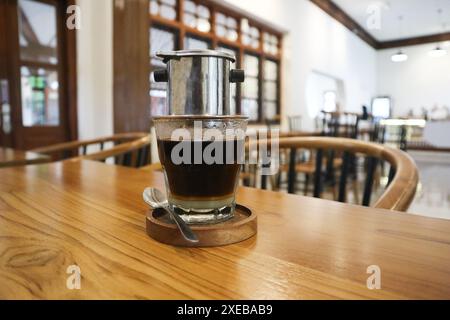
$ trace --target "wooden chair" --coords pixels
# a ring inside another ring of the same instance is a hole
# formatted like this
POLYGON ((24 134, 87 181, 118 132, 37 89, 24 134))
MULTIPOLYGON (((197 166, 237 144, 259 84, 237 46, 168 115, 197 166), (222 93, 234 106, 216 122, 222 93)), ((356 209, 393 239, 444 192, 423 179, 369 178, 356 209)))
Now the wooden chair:
POLYGON ((265 119, 266 128, 269 132, 272 128, 276 127, 279 127, 281 118, 279 117, 281 116, 277 115, 272 118, 268 119, 265 119))
MULTIPOLYGON (((280 149, 290 149, 289 157, 288 190, 289 193, 295 193, 295 186, 297 173, 295 160, 299 149, 312 149, 316 151, 314 178, 314 186, 313 197, 321 197, 323 189, 323 183, 325 176, 325 172, 323 169, 323 159, 326 151, 331 150, 337 151, 342 153, 342 163, 338 186, 338 201, 342 202, 346 202, 346 189, 349 170, 350 156, 356 153, 365 155, 368 160, 368 167, 365 180, 362 205, 367 206, 371 205, 377 208, 382 208, 391 210, 406 211, 413 199, 418 181, 418 173, 414 161, 403 151, 379 144, 346 138, 318 137, 300 137, 296 138, 281 138, 279 145, 280 149), (378 200, 374 202, 371 201, 374 173, 376 165, 379 161, 385 161, 390 164, 389 179, 387 188, 378 200)), ((259 141, 256 143, 268 143, 268 141, 259 141)))
POLYGON ((90 160, 106 162, 109 158, 114 160, 114 164, 129 167, 138 168, 146 166, 150 164, 150 149, 151 139, 149 134, 145 135, 145 136, 130 142, 119 144, 109 149, 69 159, 68 161, 73 161, 90 160))
MULTIPOLYGON (((56 144, 48 146, 37 148, 30 151, 50 156, 50 161, 56 161, 63 160, 80 156, 85 156, 93 152, 103 151, 110 147, 114 147, 118 145, 140 139, 148 136, 148 133, 140 132, 135 133, 126 133, 116 134, 112 136, 102 137, 94 139, 74 141, 56 144)), ((150 157, 150 150, 148 150, 148 157, 150 157)))
POLYGON ((301 125, 302 117, 300 116, 288 116, 288 118, 289 130, 295 132, 301 131, 302 127, 301 125))

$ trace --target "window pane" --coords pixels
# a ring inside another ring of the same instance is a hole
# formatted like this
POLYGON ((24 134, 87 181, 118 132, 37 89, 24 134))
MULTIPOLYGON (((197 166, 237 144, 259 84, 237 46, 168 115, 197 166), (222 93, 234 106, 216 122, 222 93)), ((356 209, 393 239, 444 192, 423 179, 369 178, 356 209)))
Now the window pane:
POLYGON ((219 12, 217 13, 216 14, 216 21, 215 19, 216 25, 216 34, 220 37, 226 38, 231 41, 236 41, 238 37, 237 28, 237 21, 234 17, 229 17, 219 12))
POLYGON ((276 101, 277 99, 277 84, 276 82, 266 81, 264 84, 264 98, 265 100, 276 101))
POLYGON ((191 2, 193 1, 185 0, 184 3, 184 11, 187 12, 195 14, 196 12, 196 7, 195 3, 191 2))
POLYGON ((197 25, 197 20, 194 14, 185 13, 184 16, 184 24, 190 27, 195 28, 197 25))
POLYGON ((264 78, 263 107, 264 117, 267 119, 272 119, 276 116, 277 112, 278 94, 278 63, 268 60, 264 60, 264 78))
POLYGON ((192 28, 196 28, 198 30, 202 32, 208 32, 211 30, 210 15, 210 10, 207 6, 199 5, 191 1, 187 0, 184 3, 184 16, 183 20, 184 24, 192 28))
POLYGON ((205 32, 209 32, 211 27, 211 26, 208 19, 200 18, 198 18, 197 21, 197 29, 200 31, 205 32))
POLYGON ((39 68, 21 67, 21 84, 22 106, 22 116, 23 126, 28 126, 26 127, 41 125, 42 126, 57 126, 59 123, 59 100, 58 87, 59 89, 58 75, 56 71, 39 68))
POLYGON ((18 11, 19 30, 20 40, 20 55, 21 59, 25 60, 42 62, 54 64, 58 63, 57 52, 57 29, 56 10, 55 6, 36 1, 28 0, 19 0, 18 11))
POLYGON ((184 49, 188 50, 197 49, 207 49, 209 48, 209 44, 207 41, 187 36, 186 35, 184 42, 184 49))
POLYGON ((278 54, 278 40, 277 36, 266 33, 264 33, 263 39, 264 44, 263 47, 265 52, 271 54, 275 55, 278 54))
POLYGON ((258 77, 259 73, 259 60, 257 57, 250 55, 245 55, 244 58, 244 64, 245 72, 246 76, 253 77, 258 77))
POLYGON ((165 18, 171 20, 175 20, 176 16, 176 13, 175 8, 168 6, 164 5, 161 5, 160 8, 160 15, 165 18))
POLYGON ((277 113, 277 107, 276 103, 272 102, 264 102, 264 110, 265 118, 268 119, 274 119, 277 113))
POLYGON ((215 31, 217 35, 217 36, 221 37, 225 37, 226 36, 228 31, 227 30, 224 26, 220 25, 217 25, 215 31))
POLYGON ((252 41, 251 37, 246 34, 242 34, 242 41, 244 45, 250 45, 252 41))
POLYGON ((176 12, 177 7, 176 0, 150 0, 149 6, 149 10, 152 15, 158 15, 166 19, 173 20, 175 20, 177 16, 176 12))
POLYGON ((238 38, 238 34, 236 30, 228 30, 227 35, 226 33, 226 38, 231 41, 236 41, 238 38))
POLYGON ((158 15, 159 11, 159 5, 157 1, 155 0, 151 0, 150 3, 150 13, 153 15, 158 15))
POLYGON ((269 60, 266 60, 264 64, 264 78, 267 80, 271 80, 276 81, 278 77, 278 67, 277 63, 269 60))
POLYGON ((217 13, 216 16, 216 23, 220 25, 225 26, 226 24, 227 19, 225 15, 221 13, 217 13))
POLYGON ((227 27, 231 28, 232 29, 237 29, 237 23, 236 19, 232 18, 233 17, 228 17, 227 20, 227 27))
POLYGON ((247 98, 258 99, 258 80, 259 79, 255 78, 246 77, 243 87, 243 96, 247 98))
POLYGON ((204 6, 201 5, 197 7, 197 12, 198 16, 204 18, 208 19, 210 16, 210 12, 208 8, 204 6))
POLYGON ((249 118, 249 120, 256 121, 258 120, 258 104, 256 100, 247 99, 243 99, 242 102, 241 109, 242 107, 242 114, 248 116, 249 118))

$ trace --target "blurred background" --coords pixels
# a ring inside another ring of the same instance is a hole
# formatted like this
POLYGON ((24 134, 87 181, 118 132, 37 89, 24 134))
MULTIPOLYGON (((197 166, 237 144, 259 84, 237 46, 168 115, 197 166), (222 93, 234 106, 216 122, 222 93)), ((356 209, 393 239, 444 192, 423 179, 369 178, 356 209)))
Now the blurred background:
MULTIPOLYGON (((332 0, 102 0, 0 0, 0 142, 3 147, 27 150, 63 142, 89 139, 129 132, 151 132, 151 117, 165 113, 166 85, 152 81, 152 72, 165 66, 154 56, 158 50, 213 49, 231 52, 237 59, 235 67, 245 69, 246 84, 232 86, 231 103, 235 111, 249 116, 252 128, 278 128, 283 132, 327 135, 327 119, 341 119, 344 124, 355 129, 351 138, 374 141, 406 150, 416 161, 420 174, 418 193, 409 211, 450 219, 450 89, 450 0, 332 0)), ((378 183, 387 183, 382 173, 378 183)))

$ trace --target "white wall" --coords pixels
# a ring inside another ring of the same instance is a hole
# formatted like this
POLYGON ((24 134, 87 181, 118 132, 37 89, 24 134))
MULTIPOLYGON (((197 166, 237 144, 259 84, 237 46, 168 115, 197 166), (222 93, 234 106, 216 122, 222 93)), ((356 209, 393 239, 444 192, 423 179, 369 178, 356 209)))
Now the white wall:
POLYGON ((398 49, 380 50, 378 53, 378 84, 377 86, 379 95, 389 95, 393 100, 393 112, 394 116, 405 116, 413 108, 415 115, 420 115, 420 109, 423 107, 429 110, 435 106, 446 106, 450 108, 450 53, 446 56, 438 58, 429 57, 428 52, 437 44, 428 44, 403 48, 403 51, 408 54, 408 61, 397 63, 392 62, 390 58, 398 49))
POLYGON ((78 120, 79 139, 84 139, 97 137, 105 135, 111 135, 113 131, 113 104, 112 85, 113 81, 112 46, 112 11, 113 0, 76 0, 81 9, 81 28, 77 34, 77 48, 78 120))
POLYGON ((310 129, 314 127, 313 121, 308 115, 306 104, 306 85, 308 76, 312 70, 322 72, 343 81, 345 85, 345 99, 342 109, 350 111, 361 111, 362 104, 370 104, 371 99, 376 93, 376 68, 377 52, 359 38, 308 0, 226 0, 230 3, 283 28, 289 31, 284 40, 283 73, 283 119, 287 115, 302 114, 304 129, 310 129))

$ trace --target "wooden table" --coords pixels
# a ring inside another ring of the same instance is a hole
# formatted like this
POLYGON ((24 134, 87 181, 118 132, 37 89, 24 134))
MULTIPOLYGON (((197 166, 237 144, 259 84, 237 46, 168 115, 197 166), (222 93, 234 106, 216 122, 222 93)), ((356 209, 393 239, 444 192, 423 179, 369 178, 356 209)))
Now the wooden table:
POLYGON ((48 156, 37 153, 17 150, 9 148, 0 147, 0 168, 16 166, 21 166, 31 164, 35 164, 47 162, 51 159, 48 156))
POLYGON ((241 187, 238 192, 238 202, 248 206, 258 213, 259 228, 257 237, 227 247, 186 249, 167 246, 154 241, 145 234, 144 218, 147 208, 141 199, 141 191, 148 185, 162 187, 163 181, 162 174, 118 167, 90 161, 83 161, 78 163, 70 162, 11 168, 0 170, 0 298, 81 298, 85 299, 120 298, 132 299, 141 298, 255 299, 364 298, 400 299, 405 298, 450 298, 450 221, 367 208, 318 199, 241 187), (381 268, 381 290, 370 290, 366 288, 367 267, 376 264, 381 268), (81 290, 70 290, 66 288, 67 268, 72 265, 80 266, 81 273, 81 290))

